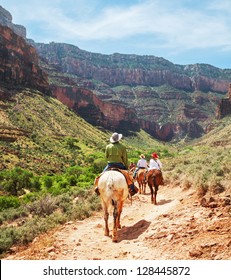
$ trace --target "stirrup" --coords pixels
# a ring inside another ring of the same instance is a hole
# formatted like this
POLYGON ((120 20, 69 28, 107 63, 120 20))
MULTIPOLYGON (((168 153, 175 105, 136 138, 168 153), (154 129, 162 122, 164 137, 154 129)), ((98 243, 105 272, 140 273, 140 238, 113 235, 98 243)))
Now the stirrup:
POLYGON ((95 192, 99 197, 100 193, 97 185, 95 188, 95 192))

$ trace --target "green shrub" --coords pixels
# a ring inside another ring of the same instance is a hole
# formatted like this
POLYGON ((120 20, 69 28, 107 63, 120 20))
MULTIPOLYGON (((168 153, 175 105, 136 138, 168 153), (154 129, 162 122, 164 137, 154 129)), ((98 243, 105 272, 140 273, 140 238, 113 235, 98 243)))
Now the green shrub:
POLYGON ((62 180, 57 183, 59 188, 62 189, 66 189, 69 185, 70 187, 70 185, 66 178, 62 178, 64 179, 62 180))
POLYGON ((101 173, 107 164, 107 161, 106 160, 102 158, 97 158, 99 159, 95 159, 93 162, 93 165, 95 173, 101 173))
POLYGON ((71 186, 75 186, 77 182, 77 177, 74 175, 70 175, 70 176, 66 178, 68 182, 69 185, 71 186))
POLYGON ((65 142, 66 146, 70 149, 74 149, 81 150, 81 149, 77 144, 78 140, 74 138, 70 137, 66 137, 68 138, 65 138, 65 142))
POLYGON ((32 202, 39 198, 39 193, 34 192, 30 192, 26 194, 21 198, 22 200, 25 204, 32 202))
POLYGON ((84 189, 89 187, 90 186, 89 182, 86 182, 82 181, 84 182, 79 182, 78 181, 77 186, 84 189))
POLYGON ((42 177, 41 180, 42 187, 44 187, 46 189, 52 188, 51 187, 53 183, 53 178, 50 176, 46 175, 42 177))
POLYGON ((18 208, 20 206, 20 202, 19 198, 12 196, 0 196, 0 211, 5 210, 3 209, 7 209, 12 207, 13 208, 18 208))
POLYGON ((6 251, 14 244, 17 239, 17 229, 12 227, 8 227, 6 228, 0 228, 0 254, 1 254, 6 251))
POLYGON ((34 175, 30 172, 22 169, 18 167, 15 167, 15 168, 11 170, 7 170, 7 171, 3 173, 3 176, 1 176, 1 183, 3 187, 4 190, 12 195, 16 196, 20 195, 24 193, 24 189, 29 189, 29 191, 32 187, 31 179, 33 176, 34 175))
POLYGON ((35 176, 33 177, 32 177, 30 181, 31 181, 31 190, 34 191, 39 191, 41 189, 41 185, 40 178, 39 176, 35 176))
POLYGON ((22 205, 17 208, 11 208, 5 209, 2 211, 0 213, 1 218, 2 222, 7 221, 5 222, 10 222, 14 221, 19 218, 24 218, 29 216, 29 212, 28 211, 24 206, 25 205, 22 205))
POLYGON ((67 193, 65 193, 61 195, 57 198, 57 203, 58 207, 61 211, 65 213, 66 212, 71 210, 72 206, 72 199, 73 199, 71 195, 67 193))

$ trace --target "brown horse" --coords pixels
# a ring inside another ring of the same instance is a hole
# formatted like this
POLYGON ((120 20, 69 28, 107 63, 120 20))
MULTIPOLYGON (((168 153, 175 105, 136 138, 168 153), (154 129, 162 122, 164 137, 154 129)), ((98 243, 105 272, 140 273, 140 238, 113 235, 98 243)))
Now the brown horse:
POLYGON ((108 170, 101 175, 98 182, 98 188, 100 195, 102 206, 104 211, 105 229, 105 236, 109 236, 109 228, 108 223, 109 213, 109 209, 112 205, 114 208, 113 215, 114 219, 112 237, 113 242, 118 242, 118 236, 117 229, 121 227, 120 222, 120 218, 124 202, 128 196, 128 186, 124 175, 120 172, 113 170, 108 170))
POLYGON ((151 195, 151 203, 155 204, 155 205, 157 204, 156 199, 159 185, 163 185, 164 183, 162 173, 160 170, 154 169, 152 169, 148 171, 147 175, 147 179, 148 185, 150 189, 151 195))
POLYGON ((140 168, 137 172, 136 179, 138 183, 139 187, 139 193, 142 194, 140 193, 145 194, 146 192, 146 178, 145 173, 146 175, 146 169, 142 168, 140 168))

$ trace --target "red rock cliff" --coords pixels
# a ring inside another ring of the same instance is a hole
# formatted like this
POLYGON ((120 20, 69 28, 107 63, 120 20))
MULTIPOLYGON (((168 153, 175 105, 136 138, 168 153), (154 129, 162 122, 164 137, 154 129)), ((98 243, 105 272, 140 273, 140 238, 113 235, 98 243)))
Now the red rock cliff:
POLYGON ((229 87, 227 95, 228 95, 227 98, 221 100, 219 106, 218 105, 217 116, 218 118, 222 118, 230 114, 231 114, 231 84, 229 84, 229 87))
POLYGON ((34 88, 44 92, 48 91, 49 87, 47 74, 38 66, 39 62, 38 56, 35 48, 27 44, 25 40, 20 36, 13 32, 9 27, 0 25, 0 83, 9 83, 12 85, 21 85, 34 88))
POLYGON ((98 125, 113 130, 117 129, 121 131, 126 135, 126 133, 129 134, 129 131, 133 131, 139 129, 139 126, 135 111, 132 109, 127 108, 121 104, 112 103, 103 101, 94 94, 90 90, 82 88, 74 87, 60 87, 52 86, 52 95, 64 104, 75 111, 82 117, 94 125, 98 125))

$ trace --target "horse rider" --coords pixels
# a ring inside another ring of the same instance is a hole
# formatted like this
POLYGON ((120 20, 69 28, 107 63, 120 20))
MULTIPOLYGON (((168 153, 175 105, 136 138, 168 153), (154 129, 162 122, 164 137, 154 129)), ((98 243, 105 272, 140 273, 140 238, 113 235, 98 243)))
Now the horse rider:
POLYGON ((134 162, 130 162, 132 163, 129 165, 129 170, 134 170, 136 168, 136 164, 134 162))
POLYGON ((133 175, 134 180, 136 177, 136 175, 139 169, 143 169, 147 170, 148 167, 147 162, 145 158, 145 155, 141 154, 140 157, 140 158, 137 163, 137 167, 134 172, 133 175))
POLYGON ((148 180, 149 176, 152 176, 152 174, 155 174, 156 179, 158 183, 158 185, 162 184, 163 186, 164 182, 161 169, 162 169, 162 164, 157 153, 155 153, 155 152, 151 154, 151 158, 149 162, 149 163, 148 171, 146 177, 148 180))
MULTIPOLYGON (((128 170, 128 160, 127 151, 125 146, 119 142, 121 139, 123 135, 116 132, 115 131, 110 138, 110 142, 111 143, 106 146, 105 155, 108 162, 107 166, 104 168, 103 172, 111 168, 115 168, 120 170, 119 171, 125 176, 128 186, 130 195, 135 195, 138 191, 137 187, 135 187, 133 180, 127 170, 128 170)), ((98 194, 99 193, 97 184, 100 176, 98 176, 95 180, 94 185, 96 186, 94 191, 98 194)))
POLYGON ((151 154, 151 158, 152 157, 149 162, 149 166, 148 170, 154 169, 161 170, 162 166, 162 164, 160 160, 159 161, 159 157, 158 154, 154 152, 154 153, 151 154))

